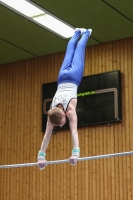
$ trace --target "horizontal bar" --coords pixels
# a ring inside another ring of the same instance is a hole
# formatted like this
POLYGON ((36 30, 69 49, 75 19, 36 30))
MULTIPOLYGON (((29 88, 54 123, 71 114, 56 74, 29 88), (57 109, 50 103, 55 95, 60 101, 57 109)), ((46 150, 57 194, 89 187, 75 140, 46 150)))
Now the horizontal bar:
MULTIPOLYGON (((77 161, 93 160, 107 158, 122 156, 126 156, 131 155, 133 154, 133 151, 129 151, 131 152, 126 152, 118 153, 110 154, 102 155, 94 156, 86 157, 78 158, 77 161)), ((6 165, 2 165, 1 164, 0 169, 5 168, 13 168, 22 167, 26 167, 37 166, 38 165, 37 161, 36 163, 28 163, 20 164, 6 165)), ((56 164, 69 163, 69 159, 64 159, 66 160, 59 160, 51 161, 47 161, 47 165, 52 164, 56 164)))

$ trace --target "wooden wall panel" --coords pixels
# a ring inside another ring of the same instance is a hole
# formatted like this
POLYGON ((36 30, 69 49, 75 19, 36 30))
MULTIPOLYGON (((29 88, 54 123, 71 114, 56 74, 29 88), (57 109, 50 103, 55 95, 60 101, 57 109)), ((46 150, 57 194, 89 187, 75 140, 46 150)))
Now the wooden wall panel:
MULTIPOLYGON (((70 200, 72 199, 77 200, 117 200, 121 199, 126 200, 133 200, 133 156, 128 156, 124 157, 118 157, 114 158, 80 162, 74 167, 69 165, 69 163, 65 164, 51 165, 47 166, 45 170, 40 171, 37 167, 30 167, 11 169, 0 169, 0 200, 30 200, 51 200, 55 199, 70 200)), ((41 130, 42 97, 41 95, 42 83, 46 83, 56 81, 59 69, 62 63, 64 56, 64 52, 23 61, 0 66, 0 165, 9 164, 36 162, 38 153, 43 137, 41 130)), ((110 126, 104 125, 85 127, 78 129, 81 152, 81 157, 129 151, 133 150, 133 60, 133 38, 116 41, 91 47, 87 47, 86 52, 85 70, 83 75, 90 75, 115 70, 120 70, 122 75, 122 114, 123 122, 118 124, 113 124, 110 126)), ((69 158, 72 148, 71 135, 69 130, 64 130, 52 135, 47 151, 47 160, 56 160, 69 158)))

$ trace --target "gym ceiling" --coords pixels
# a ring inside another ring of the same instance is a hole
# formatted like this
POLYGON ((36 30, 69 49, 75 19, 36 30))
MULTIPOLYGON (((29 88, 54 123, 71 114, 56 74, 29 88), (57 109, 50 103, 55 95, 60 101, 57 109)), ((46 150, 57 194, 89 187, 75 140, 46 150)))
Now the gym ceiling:
MULTIPOLYGON (((34 0, 33 2, 76 28, 76 27, 83 28, 92 28, 93 30, 91 38, 89 40, 89 46, 95 45, 126 38, 133 37, 133 0, 120 0, 122 1, 114 0, 51 0, 34 0)), ((68 39, 64 39, 58 36, 34 23, 19 15, 0 4, 0 65, 13 62, 46 55, 65 51, 68 39)))

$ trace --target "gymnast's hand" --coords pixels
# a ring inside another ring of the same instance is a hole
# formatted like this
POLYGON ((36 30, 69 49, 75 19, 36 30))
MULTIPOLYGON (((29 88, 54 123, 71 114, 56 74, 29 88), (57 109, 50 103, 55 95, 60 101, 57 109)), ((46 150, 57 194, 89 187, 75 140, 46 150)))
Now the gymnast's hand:
POLYGON ((77 161, 77 158, 80 157, 76 155, 72 155, 69 159, 71 165, 76 165, 77 161))
POLYGON ((38 166, 40 170, 46 169, 44 168, 47 166, 47 162, 44 157, 44 159, 39 159, 38 157, 38 166))

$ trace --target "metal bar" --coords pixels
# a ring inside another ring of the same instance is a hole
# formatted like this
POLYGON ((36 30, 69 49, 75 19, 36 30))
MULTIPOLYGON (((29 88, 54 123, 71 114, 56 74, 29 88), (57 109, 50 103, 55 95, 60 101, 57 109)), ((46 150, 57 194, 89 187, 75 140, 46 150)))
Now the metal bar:
MULTIPOLYGON (((78 158, 77 161, 93 160, 107 158, 122 156, 126 156, 131 155, 133 154, 133 151, 129 151, 131 152, 124 152, 120 153, 108 154, 104 155, 92 156, 88 157, 78 158)), ((36 163, 28 163, 20 164, 6 165, 2 165, 1 164, 0 169, 5 168, 13 168, 22 167, 26 167, 37 166, 38 165, 37 161, 36 163)), ((56 164, 69 163, 69 159, 64 159, 66 160, 59 160, 51 161, 47 161, 47 165, 52 164, 56 164)))

